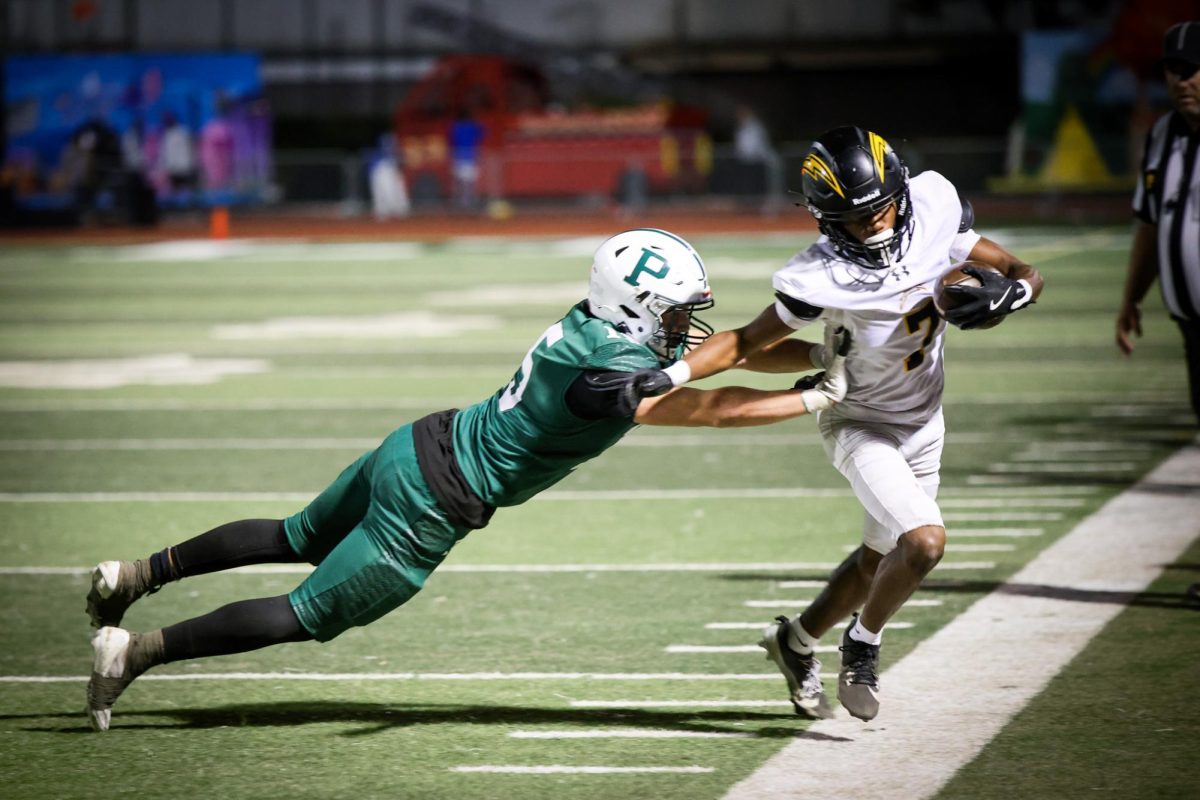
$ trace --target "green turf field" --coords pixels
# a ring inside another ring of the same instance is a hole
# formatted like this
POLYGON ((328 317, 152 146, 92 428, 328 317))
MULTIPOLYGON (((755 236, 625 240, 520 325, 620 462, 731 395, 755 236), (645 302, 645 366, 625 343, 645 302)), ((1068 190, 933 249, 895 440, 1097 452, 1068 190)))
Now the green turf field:
MULTIPOLYGON (((92 734, 82 710, 89 659, 85 569, 101 559, 139 557, 229 520, 290 514, 393 428, 429 411, 478 400, 507 382, 531 342, 584 293, 593 240, 525 241, 469 240, 438 245, 243 243, 61 249, 12 247, 0 252, 0 680, 0 795, 11 798, 175 797, 270 798, 718 798, 806 728, 791 712, 782 680, 753 644, 773 616, 798 611, 830 568, 857 542, 861 511, 822 451, 811 419, 737 431, 643 429, 530 504, 498 513, 490 528, 467 537, 409 606, 324 646, 308 644, 158 668, 135 683, 115 707, 111 732, 92 734), (492 772, 479 768, 548 766, 618 771, 492 772)), ((984 231, 1041 268, 1048 282, 1041 302, 991 332, 949 332, 943 500, 951 544, 945 560, 886 634, 884 669, 1193 437, 1179 336, 1155 297, 1146 311, 1147 334, 1132 361, 1118 358, 1111 336, 1130 238, 1125 229, 1039 228, 984 231)), ((1200 617, 1181 595, 1200 575, 1200 545, 1194 544, 944 788, 941 797, 1195 798, 1199 777, 1200 617)), ((718 329, 743 324, 771 301, 770 275, 805 239, 692 237, 709 266, 718 306, 706 316, 718 329)), ((171 586, 135 606, 125 620, 132 629, 153 629, 242 598, 286 593, 302 575, 263 570, 201 577, 171 586)), ((783 378, 736 373, 710 382, 778 386, 783 378)), ((946 682, 970 681, 946 664, 946 682)))

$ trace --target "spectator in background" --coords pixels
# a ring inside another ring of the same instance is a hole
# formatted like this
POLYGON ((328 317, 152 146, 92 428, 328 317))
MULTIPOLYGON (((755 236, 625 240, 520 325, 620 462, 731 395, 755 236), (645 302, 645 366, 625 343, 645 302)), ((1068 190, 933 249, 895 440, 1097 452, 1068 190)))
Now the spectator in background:
POLYGON ((93 118, 78 128, 72 138, 68 153, 70 164, 68 168, 74 179, 74 186, 78 205, 86 212, 95 211, 99 203, 109 202, 108 191, 119 176, 121 168, 121 147, 119 138, 113 128, 99 118, 93 118))
POLYGON ((173 112, 167 110, 163 115, 163 130, 160 142, 158 167, 165 174, 171 194, 190 190, 195 187, 196 175, 196 157, 192 134, 185 126, 181 124, 173 112))
POLYGON ((373 213, 377 221, 384 221, 391 218, 403 218, 409 216, 411 207, 406 185, 400 167, 400 162, 394 134, 387 132, 380 136, 378 148, 374 152, 368 166, 368 171, 373 213))
POLYGON ((122 188, 122 202, 128 223, 138 225, 153 225, 158 219, 157 199, 154 189, 150 182, 147 167, 149 160, 147 156, 147 142, 144 123, 141 117, 137 115, 121 136, 120 142, 123 171, 122 188))
POLYGON ((478 199, 478 183, 480 171, 480 152, 485 133, 484 126, 472 117, 469 112, 463 112, 450 128, 448 137, 451 156, 455 201, 458 208, 470 210, 477 207, 478 199))
POLYGON ((140 174, 144 174, 146 166, 146 160, 144 151, 145 135, 144 124, 140 116, 132 121, 121 136, 121 154, 123 166, 126 171, 140 174))
POLYGON ((1183 335, 1193 410, 1200 421, 1200 245, 1200 158, 1196 158, 1200 143, 1200 20, 1174 24, 1164 38, 1163 66, 1169 99, 1174 110, 1158 119, 1146 138, 1141 175, 1134 194, 1133 209, 1138 219, 1123 296, 1116 323, 1116 343, 1122 354, 1131 355, 1135 347, 1133 338, 1142 334, 1140 305, 1156 278, 1160 278, 1164 302, 1183 335))
POLYGON ((734 141, 735 154, 739 162, 745 165, 761 166, 765 181, 763 210, 768 213, 776 213, 782 202, 784 181, 782 159, 772 145, 766 128, 750 107, 740 104, 736 109, 737 123, 734 141))
POLYGON ((735 151, 738 159, 744 162, 760 162, 776 155, 771 145, 767 131, 761 121, 749 106, 741 105, 736 109, 737 127, 735 134, 735 151))
POLYGON ((215 104, 215 114, 201 129, 199 139, 200 163, 203 188, 208 191, 221 191, 233 188, 234 158, 234 136, 232 128, 227 118, 229 103, 222 93, 218 92, 215 104))

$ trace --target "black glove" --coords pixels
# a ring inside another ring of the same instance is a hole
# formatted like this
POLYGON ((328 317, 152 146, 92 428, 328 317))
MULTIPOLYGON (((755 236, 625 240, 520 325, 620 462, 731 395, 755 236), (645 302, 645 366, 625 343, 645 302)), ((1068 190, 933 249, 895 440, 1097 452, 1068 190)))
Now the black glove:
POLYGON ((639 399, 658 396, 664 394, 674 388, 674 383, 664 370, 658 369, 645 369, 634 372, 630 384, 630 391, 639 399))
POLYGON ((991 270, 985 270, 974 267, 964 267, 963 272, 976 278, 983 284, 978 287, 967 286, 962 284, 947 286, 944 291, 961 302, 955 307, 949 309, 943 314, 947 321, 964 330, 979 328, 1030 303, 1025 285, 991 270))
POLYGON ((616 393, 616 406, 624 416, 632 415, 643 398, 663 395, 673 387, 672 379, 661 369, 642 369, 632 373, 618 372, 591 373, 587 375, 588 382, 595 388, 616 393))
POLYGON ((823 381, 826 375, 825 371, 819 372, 801 377, 794 383, 793 390, 803 391, 813 389, 823 381))

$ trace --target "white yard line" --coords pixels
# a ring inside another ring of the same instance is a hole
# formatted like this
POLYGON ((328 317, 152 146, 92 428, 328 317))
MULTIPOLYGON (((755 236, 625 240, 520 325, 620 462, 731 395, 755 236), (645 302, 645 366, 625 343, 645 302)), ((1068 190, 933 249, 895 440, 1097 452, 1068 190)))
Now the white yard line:
POLYGON ((782 707, 791 708, 791 702, 787 700, 629 700, 572 700, 569 705, 578 708, 746 708, 769 708, 782 707))
POLYGON ((1000 537, 1038 537, 1044 534, 1044 528, 981 528, 975 529, 958 528, 947 531, 947 536, 953 538, 977 538, 1000 537))
MULTIPOLYGON (((939 501, 947 497, 969 496, 974 497, 1037 497, 1041 496, 1062 497, 1072 495, 1090 495, 1100 493, 1101 487, 1097 485, 1061 485, 1037 486, 1033 485, 955 486, 942 486, 939 490, 939 501)), ((1007 482, 1013 478, 1009 476, 985 476, 989 478, 1002 479, 1007 482)))
POLYGON ((1036 471, 1037 466, 1044 462, 1051 461, 1061 463, 1082 463, 1082 464, 1111 462, 1118 457, 1125 463, 1132 459, 1146 458, 1150 455, 1144 452, 1120 451, 1104 453, 1090 452, 1070 452, 1058 450, 1053 452, 1041 451, 1019 452, 1011 456, 1011 461, 1029 465, 1032 470, 1036 471))
MULTIPOLYGON (((731 500, 755 500, 779 498, 848 498, 854 496, 848 488, 813 489, 800 487, 742 488, 570 491, 566 490, 551 490, 540 495, 531 502, 562 501, 636 501, 640 500, 683 501, 716 499, 731 500)), ((232 502, 309 502, 322 490, 316 488, 310 491, 262 492, 7 492, 0 493, 0 503, 122 503, 232 502)))
MULTIPOLYGON (((222 411, 385 411, 463 407, 479 400, 477 395, 457 397, 393 398, 355 400, 310 398, 271 400, 190 401, 162 399, 103 399, 33 402, 10 401, 0 402, 0 413, 88 412, 103 411, 126 412, 149 411, 185 412, 222 411)), ((947 398, 949 405, 1014 405, 1033 406, 1072 403, 1085 404, 1093 399, 1094 393, 1087 391, 1057 393, 996 393, 947 398)), ((339 347, 299 349, 295 348, 279 349, 256 347, 250 357, 312 353, 317 354, 364 353, 363 349, 339 347)), ((452 352, 461 347, 459 343, 449 342, 442 346, 425 342, 420 348, 371 349, 372 353, 402 356, 413 354, 452 352)), ((1194 418, 1184 413, 1164 417, 1162 408, 1150 408, 1143 412, 1166 424, 1185 426, 1194 423, 1194 418)), ((998 441, 1001 437, 984 433, 950 431, 948 441, 955 444, 970 441, 998 441)), ((493 347, 472 344, 473 351, 515 354, 518 346, 501 343, 493 347)), ((1093 427, 1065 423, 1055 427, 1062 433, 1095 432, 1093 427)), ((1154 395, 1147 400, 1171 408, 1179 406, 1171 397, 1154 395)), ((1089 365, 1089 361, 1061 361, 1053 363, 1089 365)), ((1156 431, 1168 435, 1178 433, 1177 429, 1164 428, 1156 431)), ((1093 416, 1108 416, 1094 412, 1093 416)), ((1124 418, 1128 414, 1113 414, 1124 418)))
POLYGON ((114 439, 22 439, 0 440, 0 451, 34 452, 47 451, 173 451, 210 450, 318 450, 365 449, 377 447, 380 441, 379 437, 363 438, 348 438, 206 438, 114 439))
MULTIPOLYGON (((326 682, 383 681, 451 681, 462 682, 485 681, 625 681, 631 682, 682 681, 778 681, 779 672, 761 673, 698 673, 688 672, 642 673, 545 672, 426 673, 403 672, 321 673, 290 671, 280 672, 149 673, 138 678, 139 683, 146 681, 306 681, 326 682)), ((31 675, 0 675, 0 683, 46 684, 88 682, 89 675, 53 676, 31 675)))
POLYGON ((1044 440, 1030 443, 1023 448, 1022 452, 1029 453, 1042 452, 1078 452, 1117 451, 1142 451, 1153 450, 1161 446, 1150 442, 1143 442, 1128 440, 1079 441, 1075 440, 1044 440))
MULTIPOLYGON (((945 552, 949 553, 960 552, 1010 552, 1015 549, 1015 545, 1009 544, 994 544, 990 543, 982 544, 967 544, 947 543, 944 548, 945 552)), ((848 553, 853 552, 860 547, 856 544, 843 545, 843 551, 848 553)))
MULTIPOLYGON (((763 620, 756 622, 715 622, 705 624, 704 628, 712 630, 762 630, 769 624, 763 620)), ((907 629, 914 627, 914 623, 901 621, 889 620, 886 625, 888 630, 907 629)), ((843 629, 849 626, 848 622, 843 621, 834 625, 834 629, 843 629)))
POLYGON ((757 734, 746 732, 686 731, 678 730, 646 729, 593 729, 595 730, 525 731, 514 731, 508 734, 510 738, 527 739, 597 739, 620 738, 645 739, 677 739, 682 738, 693 739, 724 738, 754 738, 757 734))
MULTIPOLYGON (((743 602, 743 606, 753 608, 772 608, 788 606, 804 606, 810 604, 814 598, 789 598, 791 599, 748 600, 743 602)), ((932 598, 911 598, 903 604, 908 608, 917 607, 937 607, 943 604, 943 600, 932 598)))
POLYGON ((933 796, 962 765, 972 760, 1125 605, 1111 600, 1111 592, 1131 598, 1144 589, 1200 535, 1200 442, 1199 438, 1054 543, 1005 584, 926 639, 882 676, 881 716, 868 725, 846 716, 816 723, 726 794, 726 800, 782 800, 817 797, 920 798, 933 796))
MULTIPOLYGON (((706 645, 672 644, 663 648, 663 652, 671 654, 739 654, 752 653, 763 656, 764 652, 759 645, 706 645)), ((821 654, 837 653, 841 649, 836 645, 818 645, 814 647, 814 652, 821 654)))
POLYGON ((449 768, 452 772, 467 773, 516 774, 525 775, 594 774, 703 774, 715 772, 715 768, 698 766, 653 766, 639 767, 617 766, 575 766, 553 765, 479 765, 477 766, 458 766, 449 768))
POLYGON ((972 474, 967 477, 966 484, 972 489, 979 487, 990 487, 1011 489, 1017 491, 1028 488, 1025 484, 1031 479, 1024 474, 972 474))
MULTIPOLYGON (((717 499, 740 500, 803 498, 848 498, 854 496, 849 488, 817 488, 795 487, 751 488, 715 487, 706 489, 684 489, 550 490, 538 496, 533 502, 546 502, 671 500, 682 501, 717 499)), ((307 502, 319 494, 320 488, 308 491, 246 492, 125 491, 103 492, 0 492, 0 503, 105 503, 246 502, 307 502)), ((1074 507, 1083 505, 1085 501, 1075 498, 1023 498, 1014 496, 999 498, 949 498, 941 503, 948 508, 980 508, 1021 506, 1038 507, 1074 507)), ((947 514, 946 519, 966 520, 1007 518, 1018 519, 1058 519, 1062 516, 1032 515, 1028 512, 1005 511, 992 514, 947 514)), ((349 449, 360 449, 356 443, 338 446, 349 449)))
POLYGON ((1001 462, 990 464, 987 468, 990 472, 1031 474, 1046 473, 1094 473, 1129 472, 1139 468, 1139 463, 1130 461, 1097 463, 1085 462, 1046 462, 1001 462))
MULTIPOLYGON (((12 451, 149 450, 180 451, 194 450, 320 450, 378 446, 382 436, 369 437, 232 437, 84 438, 0 439, 0 450, 12 451)), ((773 447, 791 447, 803 445, 820 445, 820 434, 787 434, 772 436, 731 432, 715 434, 647 434, 635 433, 622 440, 617 446, 624 447, 661 448, 734 446, 773 447)), ((970 435, 967 439, 979 443, 998 441, 999 435, 981 433, 970 435)))
POLYGON ((211 502, 307 502, 313 499, 320 490, 307 492, 19 492, 0 493, 0 503, 117 503, 121 502, 142 503, 211 502))
POLYGON ((1059 512, 1037 512, 1001 511, 1000 512, 964 513, 953 512, 942 515, 945 522, 1001 521, 1054 521, 1061 520, 1064 515, 1059 512))
POLYGON ((998 508, 1017 507, 1040 508, 1075 508, 1084 506, 1089 501, 1085 498, 1033 497, 1007 496, 1007 497, 975 498, 941 498, 938 502, 942 508, 998 508))
MULTIPOLYGON (((694 572, 829 571, 839 565, 833 562, 696 562, 683 563, 612 564, 602 563, 578 564, 445 564, 438 568, 438 573, 563 573, 616 572, 694 572)), ((92 566, 0 566, 0 575, 83 575, 91 572, 92 566)), ((228 572, 246 574, 306 574, 312 571, 312 566, 288 564, 265 564, 237 568, 228 572)), ((995 562, 983 561, 958 562, 942 561, 934 570, 989 570, 995 567, 995 562)))

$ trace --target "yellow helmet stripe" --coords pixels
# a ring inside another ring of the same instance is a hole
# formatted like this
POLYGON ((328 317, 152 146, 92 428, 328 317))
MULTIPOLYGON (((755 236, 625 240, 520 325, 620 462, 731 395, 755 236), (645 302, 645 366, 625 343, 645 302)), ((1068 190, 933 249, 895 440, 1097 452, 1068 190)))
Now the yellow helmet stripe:
POLYGON ((844 191, 832 170, 825 161, 815 154, 809 153, 802 164, 801 175, 809 174, 814 180, 823 181, 841 197, 845 197, 844 191))
POLYGON ((884 182, 884 159, 886 152, 891 149, 887 142, 881 137, 873 132, 868 132, 868 139, 871 153, 880 182, 884 182))

